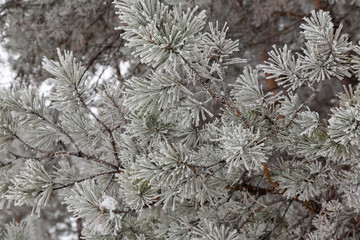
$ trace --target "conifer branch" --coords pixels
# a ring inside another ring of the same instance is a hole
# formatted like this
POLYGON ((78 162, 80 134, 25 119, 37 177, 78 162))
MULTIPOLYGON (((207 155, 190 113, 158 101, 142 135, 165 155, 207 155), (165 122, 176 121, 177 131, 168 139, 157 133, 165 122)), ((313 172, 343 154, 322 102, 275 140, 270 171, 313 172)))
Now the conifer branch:
MULTIPOLYGON (((106 89, 104 89, 104 92, 109 99, 110 99, 112 104, 117 110, 123 122, 123 123, 127 123, 128 122, 125 117, 125 115, 121 110, 121 108, 114 100, 110 95, 106 89)), ((122 125, 117 126, 117 127, 112 129, 111 131, 113 132, 116 128, 120 127, 122 125)))
POLYGON ((97 177, 107 175, 114 174, 122 172, 121 170, 117 170, 115 171, 103 172, 96 174, 88 176, 87 177, 76 180, 68 184, 63 185, 59 187, 54 187, 53 190, 54 191, 70 187, 77 183, 84 182, 84 181, 93 179, 97 177))
POLYGON ((289 123, 279 131, 283 131, 287 129, 293 122, 293 121, 296 117, 299 112, 306 106, 315 98, 317 94, 319 94, 323 86, 323 83, 325 83, 321 81, 318 86, 308 98, 300 105, 292 115, 290 118, 289 123))
MULTIPOLYGON (((250 212, 247 218, 239 225, 238 229, 240 229, 251 220, 252 217, 265 208, 270 206, 284 201, 283 199, 280 199, 273 201, 269 203, 264 204, 256 209, 250 212)), ((229 220, 232 221, 237 221, 243 216, 239 215, 238 217, 233 220, 229 220)), ((254 203, 256 203, 255 201, 254 203)))
POLYGON ((49 152, 47 155, 43 156, 37 158, 38 161, 41 161, 45 159, 57 156, 65 155, 67 156, 71 156, 93 161, 98 163, 115 169, 119 169, 119 167, 106 161, 97 158, 97 157, 90 155, 88 155, 82 152, 70 152, 63 151, 59 152, 49 152))
POLYGON ((75 146, 76 150, 80 152, 80 149, 78 145, 70 135, 66 132, 65 132, 63 128, 62 128, 58 125, 54 123, 45 117, 41 115, 40 114, 33 111, 29 112, 42 120, 50 126, 57 130, 62 134, 67 137, 74 146, 75 146))
MULTIPOLYGON (((244 62, 234 54, 239 51, 239 41, 228 38, 226 24, 221 28, 218 23, 210 23, 206 29, 206 12, 174 5, 168 6, 160 0, 115 0, 122 38, 142 65, 134 70, 133 61, 128 58, 120 59, 125 51, 112 51, 114 43, 121 37, 109 33, 93 47, 87 33, 107 16, 108 0, 92 7, 100 11, 88 24, 74 24, 86 32, 84 43, 93 53, 84 55, 85 68, 75 58, 72 52, 58 50, 59 62, 43 58, 43 68, 53 75, 49 80, 53 88, 48 98, 39 96, 33 89, 16 85, 0 91, 0 151, 6 158, 0 164, 0 208, 17 205, 32 205, 38 214, 42 209, 45 217, 49 208, 41 208, 51 200, 52 204, 62 196, 69 213, 81 221, 78 237, 91 240, 107 238, 138 239, 158 235, 166 239, 277 239, 281 240, 303 238, 312 239, 356 237, 359 231, 360 192, 359 184, 360 168, 357 160, 360 154, 360 89, 348 87, 338 94, 338 104, 330 109, 327 123, 321 124, 319 112, 308 107, 329 79, 360 78, 360 46, 354 46, 342 32, 342 24, 336 29, 329 13, 321 10, 306 16, 301 27, 305 40, 304 47, 294 53, 286 46, 269 51, 268 60, 255 69, 246 66, 237 79, 224 74, 238 72, 228 67, 244 62), (104 79, 105 67, 97 65, 104 55, 110 55, 101 65, 113 65, 118 76, 120 61, 127 61, 131 77, 120 83, 116 78, 104 79), (264 90, 260 80, 264 71, 267 79, 287 92, 264 90), (298 93, 301 86, 309 87, 313 92, 301 103, 298 93), (59 143, 70 150, 55 150, 52 143, 59 143), (52 191, 69 189, 61 195, 52 191), (87 73, 93 65, 95 75, 87 73), (54 159, 56 163, 53 171, 50 165, 54 159), (53 111, 48 112, 48 100, 53 111), (141 77, 134 76, 139 69, 141 77)), ((5 239, 20 239, 17 234, 27 233, 22 238, 31 237, 29 224, 24 221, 19 224, 7 224, 5 239)), ((277 0, 265 0, 270 8, 276 8, 274 3, 280 3, 277 10, 269 9, 286 18, 294 14, 277 0)), ((276 33, 285 34, 289 26, 284 26, 284 30, 276 33)), ((245 6, 254 5, 249 1, 242 1, 245 6)), ((51 14, 41 15, 41 22, 51 14)), ((30 75, 36 70, 19 74, 30 75)), ((9 41, 10 50, 13 43, 18 41, 9 41)), ((69 41, 73 35, 61 41, 69 41)))
POLYGON ((225 106, 229 109, 237 116, 240 118, 246 128, 250 129, 250 125, 246 119, 243 115, 230 100, 228 100, 223 97, 218 96, 211 88, 209 88, 207 84, 203 81, 201 76, 197 70, 181 55, 179 55, 181 58, 185 63, 198 77, 197 79, 204 88, 208 93, 216 102, 220 103, 225 106))
POLYGON ((45 150, 41 149, 37 147, 34 147, 30 145, 27 143, 15 133, 13 132, 9 129, 9 132, 10 130, 14 138, 21 142, 25 147, 36 152, 38 152, 48 154, 49 152, 45 150))
MULTIPOLYGON (((119 167, 122 167, 122 165, 118 155, 117 149, 115 141, 112 130, 103 122, 96 116, 86 104, 81 96, 81 95, 78 90, 77 86, 74 82, 73 84, 73 87, 78 98, 83 108, 100 124, 105 130, 109 134, 110 138, 110 142, 112 146, 113 154, 115 158, 118 163, 119 167)), ((84 73, 83 74, 84 76, 84 73)))

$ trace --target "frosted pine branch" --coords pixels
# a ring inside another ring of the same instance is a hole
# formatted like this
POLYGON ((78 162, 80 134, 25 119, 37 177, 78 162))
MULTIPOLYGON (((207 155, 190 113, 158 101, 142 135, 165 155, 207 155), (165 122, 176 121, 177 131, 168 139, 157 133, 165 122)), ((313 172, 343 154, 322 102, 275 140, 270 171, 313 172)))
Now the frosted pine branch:
MULTIPOLYGON (((231 81, 231 67, 246 62, 238 57, 245 54, 239 47, 239 41, 228 38, 228 24, 206 23, 206 12, 156 0, 118 0, 113 3, 117 11, 122 37, 146 70, 138 75, 119 77, 98 81, 89 67, 84 68, 71 52, 58 50, 58 60, 43 59, 43 68, 51 74, 52 92, 49 96, 40 96, 34 89, 18 85, 0 90, 0 152, 4 157, 0 166, 0 204, 1 208, 29 205, 40 215, 60 199, 72 216, 78 220, 82 239, 311 239, 341 239, 359 236, 360 189, 359 185, 360 93, 359 86, 344 86, 344 91, 339 93, 327 116, 316 111, 312 104, 332 81, 359 77, 360 49, 349 40, 341 24, 336 27, 327 11, 312 11, 300 27, 304 45, 296 51, 291 44, 272 48, 268 60, 254 68, 246 66, 236 81, 231 81), (272 79, 279 85, 277 92, 270 92, 262 84, 265 78, 272 79), (304 88, 310 91, 305 97, 300 94, 304 88)), ((4 236, 25 239, 34 231, 27 220, 18 224, 7 224, 8 229, 4 236)))

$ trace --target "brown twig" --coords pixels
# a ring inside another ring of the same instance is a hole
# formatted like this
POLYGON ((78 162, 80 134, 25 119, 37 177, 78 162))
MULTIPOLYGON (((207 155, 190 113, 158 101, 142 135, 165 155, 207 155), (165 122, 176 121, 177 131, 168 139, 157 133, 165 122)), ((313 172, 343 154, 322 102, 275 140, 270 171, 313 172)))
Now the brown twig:
MULTIPOLYGON (((266 77, 266 79, 269 90, 275 94, 277 89, 278 89, 278 85, 275 78, 273 77, 269 77, 272 75, 265 73, 266 77)), ((261 61, 264 62, 264 61, 268 60, 268 56, 267 52, 262 44, 258 44, 257 47, 258 51, 259 50, 261 58, 261 61)))
POLYGON ((239 227, 240 230, 251 218, 253 216, 260 211, 266 207, 268 207, 275 204, 283 201, 283 199, 278 199, 280 200, 276 200, 265 205, 261 206, 250 213, 247 218, 243 221, 239 227))
POLYGON ((340 236, 339 240, 345 239, 349 239, 350 236, 351 238, 354 234, 359 232, 360 230, 360 216, 359 216, 355 218, 353 222, 355 223, 353 224, 355 224, 353 229, 351 229, 344 233, 340 236))
POLYGON ((321 5, 320 0, 314 0, 314 6, 316 10, 317 8, 317 10, 321 8, 321 5))
POLYGON ((119 167, 108 162, 97 158, 94 156, 88 155, 81 152, 76 153, 74 152, 67 152, 63 151, 65 152, 50 152, 46 155, 40 157, 30 156, 24 156, 16 154, 16 153, 11 152, 9 153, 15 157, 15 159, 6 163, 3 163, 0 167, 4 167, 12 164, 15 160, 22 159, 32 159, 37 161, 41 161, 55 156, 64 155, 73 156, 93 161, 103 165, 105 165, 114 169, 119 169, 119 167))
POLYGON ((263 167, 263 172, 266 179, 268 183, 269 183, 274 187, 272 188, 277 189, 279 185, 276 182, 272 181, 271 176, 271 174, 266 163, 262 163, 263 167))
POLYGON ((231 101, 217 95, 206 83, 202 78, 200 74, 182 55, 179 55, 185 63, 198 77, 197 79, 204 88, 209 94, 216 102, 220 103, 225 106, 232 111, 235 115, 239 117, 245 126, 246 128, 250 129, 250 125, 246 119, 243 115, 238 109, 231 101))
POLYGON ((96 174, 80 179, 74 181, 68 184, 63 185, 59 187, 53 188, 53 191, 62 189, 72 186, 76 183, 78 183, 88 180, 90 180, 97 177, 105 175, 113 174, 122 172, 122 170, 115 170, 117 171, 103 172, 96 174))
POLYGON ((83 219, 79 218, 76 220, 77 226, 78 240, 82 240, 83 239, 82 236, 82 231, 83 227, 82 224, 82 220, 83 219))
POLYGON ((74 82, 73 87, 74 89, 77 97, 81 104, 84 109, 105 129, 105 131, 109 133, 110 139, 110 143, 111 143, 114 156, 118 163, 119 167, 122 167, 122 165, 117 152, 115 140, 113 136, 113 134, 110 128, 94 114, 84 101, 84 100, 79 92, 79 91, 76 84, 74 82))

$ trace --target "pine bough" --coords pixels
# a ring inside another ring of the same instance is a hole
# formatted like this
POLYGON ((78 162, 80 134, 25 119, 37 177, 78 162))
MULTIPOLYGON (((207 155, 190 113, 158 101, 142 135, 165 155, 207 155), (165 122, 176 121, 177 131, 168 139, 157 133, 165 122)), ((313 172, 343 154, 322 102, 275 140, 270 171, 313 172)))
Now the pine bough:
MULTIPOLYGON (((83 239, 335 239, 358 238, 360 227, 360 151, 360 88, 348 86, 339 95, 339 104, 331 109, 331 115, 325 124, 321 121, 317 112, 310 110, 307 106, 330 78, 360 77, 360 47, 352 44, 341 31, 341 25, 335 29, 328 12, 313 12, 301 26, 306 42, 301 52, 294 53, 286 46, 272 50, 267 61, 256 69, 245 67, 242 74, 234 84, 227 83, 225 74, 227 67, 245 61, 234 57, 239 42, 226 38, 227 27, 209 23, 209 31, 204 31, 206 14, 195 9, 183 11, 181 6, 171 8, 155 0, 123 0, 114 2, 121 20, 122 37, 127 40, 135 56, 154 69, 147 77, 131 77, 123 86, 118 82, 107 82, 99 86, 92 84, 91 77, 73 57, 72 53, 58 51, 59 62, 44 58, 43 67, 54 76, 51 80, 55 87, 49 98, 42 97, 33 89, 16 86, 0 91, 0 153, 7 157, 1 159, 0 204, 3 208, 25 204, 33 206, 33 213, 41 214, 41 209, 53 198, 59 198, 74 216, 83 220, 83 239), (269 78, 274 78, 285 91, 274 94, 264 91, 257 77, 262 71, 269 78), (302 103, 295 91, 301 86, 308 86, 314 93, 302 103), (51 169, 43 165, 50 159, 58 159, 56 166, 51 169), (55 148, 61 142, 67 150, 55 148), (55 111, 62 113, 56 119, 55 111)), ((20 224, 12 223, 7 226, 6 239, 32 239, 29 223, 25 221, 20 224)))

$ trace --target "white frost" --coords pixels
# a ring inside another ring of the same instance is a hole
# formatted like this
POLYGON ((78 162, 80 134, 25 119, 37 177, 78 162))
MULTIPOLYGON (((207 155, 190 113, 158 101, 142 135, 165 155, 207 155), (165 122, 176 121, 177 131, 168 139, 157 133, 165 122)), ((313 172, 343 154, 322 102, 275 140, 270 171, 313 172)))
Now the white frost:
POLYGON ((99 205, 109 210, 110 214, 110 219, 112 219, 116 216, 115 215, 113 211, 115 210, 118 203, 113 197, 107 196, 103 196, 104 199, 103 202, 99 205))

